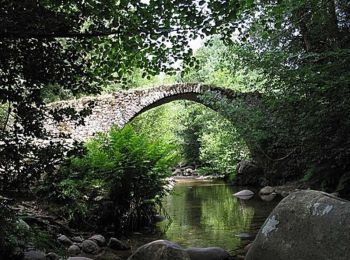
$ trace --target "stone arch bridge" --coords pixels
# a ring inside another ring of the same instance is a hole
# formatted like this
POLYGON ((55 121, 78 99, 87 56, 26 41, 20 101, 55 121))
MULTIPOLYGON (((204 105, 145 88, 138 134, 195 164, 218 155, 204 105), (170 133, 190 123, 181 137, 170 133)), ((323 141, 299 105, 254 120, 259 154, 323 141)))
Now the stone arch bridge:
POLYGON ((214 109, 214 108, 204 102, 201 96, 207 93, 211 93, 220 98, 225 98, 232 101, 239 99, 250 106, 255 106, 260 103, 260 95, 257 93, 239 93, 231 90, 208 85, 184 83, 184 84, 163 85, 147 89, 138 89, 127 91, 121 91, 110 94, 95 96, 91 96, 73 100, 55 102, 48 105, 48 110, 62 109, 70 107, 79 112, 90 106, 92 111, 84 118, 84 124, 78 124, 74 121, 65 119, 58 123, 54 123, 52 119, 47 120, 45 124, 46 129, 55 136, 70 135, 70 138, 77 140, 83 140, 94 135, 95 133, 108 131, 114 124, 122 127, 136 116, 148 110, 166 103, 177 100, 189 100, 203 104, 214 109))

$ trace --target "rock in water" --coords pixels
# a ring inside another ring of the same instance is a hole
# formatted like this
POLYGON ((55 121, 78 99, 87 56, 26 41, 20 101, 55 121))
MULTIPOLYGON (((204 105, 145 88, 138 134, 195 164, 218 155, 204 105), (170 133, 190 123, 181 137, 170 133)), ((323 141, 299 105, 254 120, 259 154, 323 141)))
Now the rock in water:
POLYGON ((259 192, 260 195, 267 195, 271 194, 276 190, 272 187, 270 186, 266 186, 262 188, 259 192))
POLYGON ((67 250, 69 256, 76 256, 80 254, 81 252, 81 250, 79 246, 75 245, 71 245, 67 250))
POLYGON ((267 202, 274 200, 274 199, 277 195, 276 193, 272 193, 267 195, 260 194, 260 198, 264 201, 268 201, 267 202))
POLYGON ((106 240, 104 236, 100 235, 95 235, 89 238, 89 240, 91 240, 95 242, 100 246, 104 246, 106 242, 106 240))
POLYGON ((82 249, 85 253, 92 254, 94 255, 98 253, 100 249, 98 245, 94 241, 90 240, 84 240, 82 244, 82 249))
POLYGON ((248 240, 253 238, 253 236, 251 234, 247 233, 240 233, 236 235, 234 235, 242 240, 248 240))
POLYGON ((191 259, 187 252, 178 245, 170 241, 164 240, 157 240, 139 247, 127 260, 191 260, 191 259))
POLYGON ((206 248, 189 248, 184 250, 189 254, 191 260, 226 260, 231 259, 231 257, 228 252, 227 253, 224 249, 217 247, 210 247, 206 248))
POLYGON ((350 251, 350 202, 319 191, 306 190, 293 193, 282 200, 272 212, 263 225, 249 250, 245 259, 250 260, 312 260, 310 259, 324 260, 328 259, 345 260, 349 259, 350 251))
POLYGON ((240 191, 232 195, 240 199, 249 199, 253 197, 254 196, 254 192, 253 192, 249 190, 244 190, 240 191))

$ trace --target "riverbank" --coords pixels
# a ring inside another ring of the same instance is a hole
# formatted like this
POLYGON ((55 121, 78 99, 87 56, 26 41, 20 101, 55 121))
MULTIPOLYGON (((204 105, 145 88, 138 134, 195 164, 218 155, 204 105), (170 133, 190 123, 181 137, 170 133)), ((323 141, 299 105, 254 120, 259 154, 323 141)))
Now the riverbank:
POLYGON ((26 252, 35 252, 46 257, 41 259, 66 259, 70 256, 77 255, 99 260, 108 259, 127 259, 135 250, 143 245, 159 239, 163 239, 175 242, 184 249, 192 247, 202 248, 213 247, 219 247, 224 249, 235 259, 244 259, 247 252, 266 219, 274 209, 280 200, 292 193, 303 190, 305 183, 296 182, 274 187, 265 187, 261 189, 233 186, 213 178, 180 177, 174 179, 174 186, 171 194, 163 200, 163 212, 166 217, 158 217, 154 219, 162 221, 155 225, 151 225, 139 231, 117 236, 111 232, 101 233, 104 238, 104 243, 95 242, 95 244, 88 242, 98 235, 93 230, 83 231, 70 227, 68 221, 58 215, 54 215, 48 209, 54 205, 41 204, 33 198, 17 201, 14 209, 23 221, 22 225, 28 232, 37 237, 37 245, 29 244, 25 246, 26 252), (236 199, 233 194, 247 188, 254 192, 254 196, 248 200, 236 199), (125 245, 123 250, 118 250, 110 246, 110 239, 121 241, 117 243, 125 245), (62 240, 62 234, 68 238, 62 240), (84 240, 87 245, 83 245, 84 240))
MULTIPOLYGON (((108 254, 113 254, 125 260, 135 250, 142 245, 158 239, 165 239, 179 243, 183 248, 194 247, 206 247, 215 246, 223 248, 233 255, 239 255, 247 242, 253 239, 259 228, 277 202, 272 204, 259 200, 258 195, 256 199, 242 202, 232 196, 239 188, 226 184, 222 181, 218 181, 211 178, 180 178, 175 180, 175 185, 171 194, 164 199, 163 204, 166 219, 155 226, 151 225, 139 231, 130 233, 126 235, 115 235, 110 232, 102 233, 106 240, 106 245, 111 237, 115 237, 130 247, 130 250, 125 250, 121 252, 115 252, 106 246, 100 248, 99 253, 94 256, 83 251, 74 239, 79 237, 82 241, 87 240, 97 234, 93 230, 87 231, 78 230, 69 226, 69 221, 58 215, 56 209, 53 213, 50 209, 55 205, 41 203, 33 198, 26 200, 21 199, 14 203, 17 206, 13 208, 24 221, 29 232, 38 237, 38 245, 25 245, 26 250, 36 249, 43 252, 47 255, 57 254, 65 260, 73 249, 68 250, 72 244, 62 244, 58 239, 61 235, 65 235, 79 247, 81 252, 93 259, 103 259, 101 255, 108 254)), ((76 247, 74 252, 79 252, 76 247)))

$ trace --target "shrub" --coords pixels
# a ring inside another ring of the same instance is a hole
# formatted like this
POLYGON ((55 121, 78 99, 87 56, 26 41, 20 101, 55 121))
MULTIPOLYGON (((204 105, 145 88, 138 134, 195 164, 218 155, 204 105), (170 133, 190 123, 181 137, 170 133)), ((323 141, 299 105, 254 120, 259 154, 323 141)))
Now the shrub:
POLYGON ((100 224, 106 227, 106 214, 107 219, 117 232, 138 228, 144 223, 149 221, 150 216, 154 214, 156 205, 160 204, 162 198, 166 193, 166 178, 170 172, 170 168, 176 164, 177 156, 172 146, 159 141, 151 142, 145 136, 134 131, 131 126, 126 126, 122 129, 113 128, 108 134, 100 134, 85 144, 86 150, 83 156, 71 158, 69 164, 61 169, 62 176, 56 187, 60 190, 58 197, 68 203, 66 208, 66 212, 72 221, 79 222, 84 221, 90 224, 100 224), (106 211, 106 204, 108 214, 100 213, 106 211))

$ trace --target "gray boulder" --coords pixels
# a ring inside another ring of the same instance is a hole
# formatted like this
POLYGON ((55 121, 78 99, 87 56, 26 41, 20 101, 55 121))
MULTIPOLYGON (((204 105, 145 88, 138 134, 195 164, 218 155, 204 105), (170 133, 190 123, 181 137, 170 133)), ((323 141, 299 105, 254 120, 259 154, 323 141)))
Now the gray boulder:
POLYGON ((275 193, 275 189, 273 187, 269 186, 267 186, 263 187, 261 190, 260 188, 259 194, 262 195, 269 195, 273 193, 274 191, 275 193))
POLYGON ((231 258, 231 257, 228 252, 221 248, 217 247, 200 248, 196 248, 192 247, 194 248, 189 248, 184 250, 189 254, 191 260, 227 260, 231 258))
POLYGON ((264 223, 249 250, 245 260, 308 260, 313 259, 322 260, 331 259, 344 260, 349 259, 350 251, 350 202, 319 191, 306 190, 293 193, 282 200, 273 211, 264 223))
POLYGON ((240 199, 246 200, 252 198, 254 196, 254 192, 253 192, 249 190, 242 190, 232 195, 240 199))
POLYGON ((139 247, 128 259, 129 260, 185 260, 191 260, 189 254, 178 245, 170 241, 164 240, 157 240, 139 247))
POLYGON ((106 238, 105 240, 104 236, 100 235, 94 235, 88 239, 94 241, 100 246, 104 246, 106 242, 106 238))
POLYGON ((91 240, 84 240, 82 244, 82 250, 86 253, 94 255, 98 253, 100 250, 100 249, 96 242, 95 242, 91 240))
POLYGON ((67 250, 69 256, 76 256, 80 254, 81 252, 81 250, 79 246, 77 245, 71 245, 67 250))

